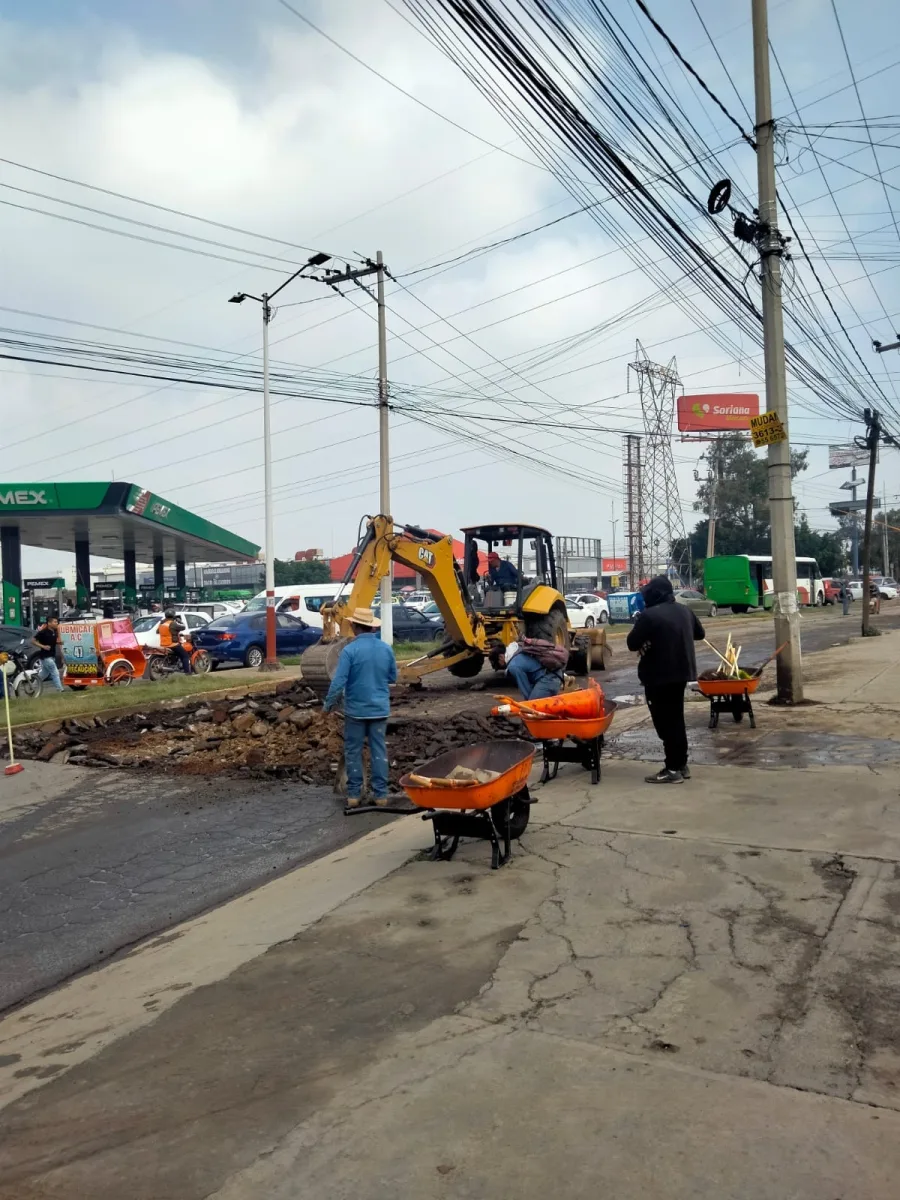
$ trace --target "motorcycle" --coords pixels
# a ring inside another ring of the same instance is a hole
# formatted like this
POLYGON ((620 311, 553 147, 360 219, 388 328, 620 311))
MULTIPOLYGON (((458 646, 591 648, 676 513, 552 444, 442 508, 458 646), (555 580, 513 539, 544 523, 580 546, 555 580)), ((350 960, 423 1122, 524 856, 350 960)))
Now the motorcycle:
MULTIPOLYGON (((182 660, 171 647, 145 648, 145 653, 148 657, 147 668, 147 675, 150 680, 157 681, 183 672, 182 660)), ((211 670, 212 662, 209 653, 202 649, 195 649, 189 638, 181 637, 181 644, 190 656, 190 661, 193 674, 204 674, 211 670)))
POLYGON ((0 668, 7 677, 7 686, 10 697, 33 698, 40 696, 42 688, 42 681, 40 677, 41 659, 35 658, 30 666, 26 655, 13 650, 0 655, 0 668))

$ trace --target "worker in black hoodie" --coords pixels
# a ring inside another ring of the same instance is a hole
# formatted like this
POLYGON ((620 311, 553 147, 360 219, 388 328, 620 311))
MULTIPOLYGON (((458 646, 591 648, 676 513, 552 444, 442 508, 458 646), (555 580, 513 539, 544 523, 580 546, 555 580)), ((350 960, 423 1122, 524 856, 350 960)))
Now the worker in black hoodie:
POLYGON ((667 577, 656 577, 642 588, 645 609, 639 613, 627 638, 628 649, 639 653, 638 676, 643 686, 656 733, 664 744, 665 764, 661 771, 646 778, 649 783, 680 783, 691 775, 687 764, 688 748, 684 714, 684 696, 686 684, 697 676, 694 642, 705 638, 705 631, 692 610, 675 602, 672 584, 667 577))

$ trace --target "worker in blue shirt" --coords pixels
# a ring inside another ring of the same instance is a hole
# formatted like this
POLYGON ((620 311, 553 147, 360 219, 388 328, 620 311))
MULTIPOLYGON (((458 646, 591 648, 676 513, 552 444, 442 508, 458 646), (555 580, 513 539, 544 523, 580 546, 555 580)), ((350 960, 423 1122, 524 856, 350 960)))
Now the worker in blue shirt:
POLYGON ((388 764, 386 744, 386 729, 390 708, 389 685, 397 680, 396 660, 392 649, 380 640, 375 633, 381 624, 370 608, 356 608, 350 618, 354 636, 341 652, 335 674, 324 702, 324 711, 331 711, 344 695, 344 752, 348 791, 347 807, 357 807, 360 803, 363 781, 362 753, 365 742, 369 743, 371 787, 376 805, 382 806, 387 803, 388 781, 388 764))

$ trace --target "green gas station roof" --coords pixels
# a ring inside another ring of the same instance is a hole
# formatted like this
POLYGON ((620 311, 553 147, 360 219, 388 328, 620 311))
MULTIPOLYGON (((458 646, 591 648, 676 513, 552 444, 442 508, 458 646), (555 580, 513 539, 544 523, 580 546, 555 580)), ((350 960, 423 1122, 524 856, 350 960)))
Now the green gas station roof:
POLYGON ((251 562, 257 559, 259 547, 219 526, 133 484, 124 482, 80 483, 0 483, 0 526, 18 526, 22 545, 73 552, 76 540, 88 539, 92 555, 122 560, 126 550, 134 550, 138 562, 151 563, 155 555, 162 555, 165 560, 251 562))

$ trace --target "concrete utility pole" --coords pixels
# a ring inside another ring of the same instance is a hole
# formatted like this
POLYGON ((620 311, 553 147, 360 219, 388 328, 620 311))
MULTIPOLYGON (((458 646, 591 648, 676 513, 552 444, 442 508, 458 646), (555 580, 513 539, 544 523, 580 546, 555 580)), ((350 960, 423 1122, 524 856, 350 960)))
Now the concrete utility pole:
POLYGON ((861 632, 863 637, 871 636, 870 623, 870 615, 871 541, 873 517, 875 474, 880 434, 880 421, 878 413, 866 408, 865 415, 867 429, 863 445, 870 453, 865 516, 863 551, 863 572, 862 623, 861 632))
POLYGON ((718 488, 722 470, 719 449, 718 439, 713 439, 708 455, 708 482, 709 504, 708 529, 706 557, 711 558, 715 553, 716 527, 718 496, 718 488))
MULTIPOLYGON (((753 29, 759 207, 762 296, 767 411, 775 411, 788 436, 788 415, 783 324, 781 262, 784 244, 778 230, 774 150, 774 123, 772 118, 767 9, 766 0, 752 0, 752 25, 753 29)), ((790 443, 789 437, 768 447, 769 492, 774 595, 775 643, 785 647, 777 659, 777 696, 779 703, 794 704, 803 700, 801 650, 797 588, 790 443)))
MULTIPOLYGON (((389 427, 386 321, 386 310, 384 294, 384 279, 385 275, 382 250, 376 253, 377 275, 378 359, 379 438, 380 456, 380 508, 383 515, 390 515, 389 427)), ((388 646, 393 644, 392 614, 392 570, 381 581, 381 638, 388 646)))

